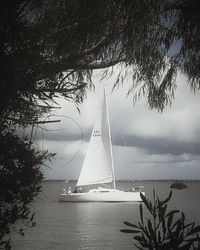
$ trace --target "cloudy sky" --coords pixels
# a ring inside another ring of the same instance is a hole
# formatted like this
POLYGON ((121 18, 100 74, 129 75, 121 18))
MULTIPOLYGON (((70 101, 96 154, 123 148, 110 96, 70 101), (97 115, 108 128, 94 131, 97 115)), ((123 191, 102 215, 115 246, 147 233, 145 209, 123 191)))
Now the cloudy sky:
POLYGON ((200 93, 193 94, 190 90, 186 83, 186 78, 179 74, 177 79, 178 83, 178 87, 175 95, 175 99, 171 107, 167 107, 162 114, 155 111, 149 110, 146 99, 142 98, 133 106, 131 94, 128 98, 125 96, 131 83, 128 78, 123 86, 111 93, 113 82, 113 77, 104 80, 100 83, 100 72, 96 71, 93 79, 97 89, 88 93, 84 103, 79 106, 81 113, 79 114, 74 104, 61 99, 58 100, 62 108, 56 112, 56 117, 51 119, 61 119, 60 123, 53 124, 46 126, 49 131, 35 131, 35 136, 41 140, 37 143, 42 150, 48 148, 48 150, 58 153, 49 168, 45 167, 44 172, 47 179, 77 179, 79 175, 82 163, 87 150, 88 143, 95 118, 96 111, 102 96, 102 84, 107 84, 110 119, 112 134, 115 169, 116 179, 200 179, 200 114, 199 110, 200 98, 200 93))

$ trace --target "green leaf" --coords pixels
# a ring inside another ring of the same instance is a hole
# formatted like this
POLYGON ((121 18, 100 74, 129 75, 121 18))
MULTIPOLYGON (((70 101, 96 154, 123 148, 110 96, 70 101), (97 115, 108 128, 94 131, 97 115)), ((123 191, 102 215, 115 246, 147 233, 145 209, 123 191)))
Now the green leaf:
POLYGON ((159 230, 158 235, 158 242, 160 245, 161 241, 161 234, 159 230))
POLYGON ((142 228, 142 232, 143 232, 149 240, 151 237, 150 232, 149 234, 148 230, 146 226, 142 228))
POLYGON ((188 235, 192 235, 192 234, 200 232, 200 224, 199 226, 192 228, 190 232, 189 231, 188 235))
POLYGON ((156 238, 154 237, 156 236, 152 226, 152 224, 149 218, 148 221, 148 229, 150 233, 150 236, 151 234, 152 238, 156 238))
MULTIPOLYGON (((192 226, 190 225, 193 225, 193 223, 188 223, 190 224, 182 225, 182 229, 185 229, 192 226)), ((191 228, 190 228, 187 230, 187 234, 189 232, 191 228)))
POLYGON ((142 232, 143 241, 146 246, 148 243, 146 238, 144 234, 142 232))
POLYGON ((163 217, 161 218, 162 226, 163 233, 165 236, 166 230, 166 225, 165 218, 163 217))
POLYGON ((124 224, 131 227, 138 228, 140 228, 136 225, 125 221, 124 224))
POLYGON ((173 214, 180 212, 180 210, 173 210, 169 212, 165 217, 171 216, 171 214, 175 215, 173 214))
POLYGON ((190 249, 192 243, 190 242, 186 244, 185 244, 178 248, 181 250, 182 249, 183 250, 190 249))
POLYGON ((165 200, 161 202, 163 206, 165 204, 171 199, 172 195, 172 191, 170 191, 169 195, 165 200))
POLYGON ((124 233, 132 233, 130 234, 135 233, 140 233, 140 231, 139 230, 125 229, 121 229, 120 231, 124 233))
POLYGON ((183 224, 185 220, 185 214, 182 212, 181 211, 182 220, 183 224))
POLYGON ((165 218, 168 217, 167 223, 167 227, 169 231, 172 225, 172 222, 174 214, 179 212, 179 210, 173 210, 169 212, 165 217, 165 218))
POLYGON ((150 203, 142 193, 140 193, 140 196, 145 205, 149 211, 151 214, 152 212, 152 205, 151 207, 150 203))
POLYGON ((156 207, 157 202, 155 198, 155 190, 153 188, 153 197, 154 203, 154 207, 156 207))
POLYGON ((144 224, 143 219, 143 211, 142 204, 139 205, 140 212, 140 216, 142 224, 144 224))
POLYGON ((134 239, 140 242, 143 241, 143 237, 141 236, 135 236, 134 239))

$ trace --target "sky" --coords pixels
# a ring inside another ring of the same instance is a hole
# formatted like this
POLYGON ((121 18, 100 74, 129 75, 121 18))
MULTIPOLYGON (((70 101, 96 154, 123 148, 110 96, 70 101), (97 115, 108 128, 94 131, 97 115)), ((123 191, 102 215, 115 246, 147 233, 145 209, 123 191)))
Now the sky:
POLYGON ((116 179, 136 180, 151 179, 200 179, 200 114, 199 110, 200 98, 200 93, 193 93, 187 84, 186 77, 179 73, 177 78, 178 86, 172 106, 166 107, 162 114, 155 110, 150 110, 146 99, 142 98, 133 105, 132 96, 127 96, 127 92, 131 84, 131 79, 126 79, 123 85, 112 92, 113 82, 117 73, 114 73, 112 77, 100 81, 102 72, 98 71, 94 73, 93 80, 95 87, 95 91, 88 91, 87 96, 83 103, 79 106, 80 112, 78 112, 74 103, 71 103, 61 98, 57 100, 61 107, 51 119, 61 119, 61 123, 46 125, 46 130, 41 131, 35 130, 35 137, 39 139, 38 146, 43 150, 48 149, 49 151, 57 153, 53 161, 43 168, 44 174, 47 179, 78 179, 78 178, 87 148, 99 103, 102 97, 102 84, 106 84, 112 137, 115 172, 116 179))

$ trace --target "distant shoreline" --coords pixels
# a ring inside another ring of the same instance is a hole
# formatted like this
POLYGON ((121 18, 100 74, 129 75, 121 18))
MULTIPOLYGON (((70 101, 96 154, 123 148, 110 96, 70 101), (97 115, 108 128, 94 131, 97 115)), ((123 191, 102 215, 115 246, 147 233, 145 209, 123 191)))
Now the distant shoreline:
MULTIPOLYGON (((126 180, 120 179, 115 181, 120 182, 174 182, 178 181, 185 182, 200 182, 200 179, 152 179, 136 180, 130 180, 124 179, 126 180)), ((63 179, 45 179, 41 182, 65 182, 66 180, 67 179, 61 180, 63 179)), ((69 182, 77 182, 77 180, 75 179, 70 179, 69 182)))

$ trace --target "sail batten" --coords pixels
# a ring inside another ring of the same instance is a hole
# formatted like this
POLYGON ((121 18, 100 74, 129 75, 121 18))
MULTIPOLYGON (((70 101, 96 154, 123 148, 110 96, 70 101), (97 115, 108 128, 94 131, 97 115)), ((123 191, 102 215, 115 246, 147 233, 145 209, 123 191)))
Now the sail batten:
POLYGON ((97 184, 109 183, 114 182, 113 163, 112 156, 112 152, 110 140, 111 140, 110 135, 110 131, 108 117, 108 112, 106 100, 105 91, 104 92, 104 96, 102 104, 96 119, 89 144, 88 148, 87 153, 84 160, 79 178, 76 186, 83 186, 97 184))

